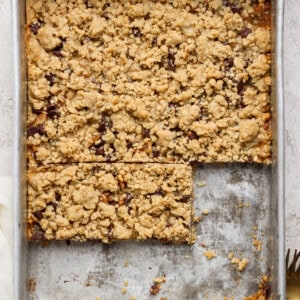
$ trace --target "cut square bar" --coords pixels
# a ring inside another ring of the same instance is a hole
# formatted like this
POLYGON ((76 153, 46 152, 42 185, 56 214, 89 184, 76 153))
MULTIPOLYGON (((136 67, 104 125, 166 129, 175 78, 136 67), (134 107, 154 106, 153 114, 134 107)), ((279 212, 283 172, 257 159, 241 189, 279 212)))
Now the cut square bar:
POLYGON ((193 191, 192 170, 190 166, 177 164, 159 164, 89 163, 85 164, 58 165, 28 170, 28 240, 99 240, 106 243, 118 240, 136 240, 157 239, 165 242, 184 243, 191 243, 195 240, 193 224, 193 191))

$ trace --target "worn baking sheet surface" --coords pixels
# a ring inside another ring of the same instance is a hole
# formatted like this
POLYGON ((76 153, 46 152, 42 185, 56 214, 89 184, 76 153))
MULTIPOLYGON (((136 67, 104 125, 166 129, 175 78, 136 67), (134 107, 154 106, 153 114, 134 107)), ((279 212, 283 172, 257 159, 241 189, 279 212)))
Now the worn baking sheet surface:
POLYGON ((28 268, 28 279, 37 285, 30 288, 29 299, 45 300, 50 299, 94 299, 98 297, 102 300, 127 299, 134 295, 138 300, 166 298, 172 300, 222 299, 226 296, 241 299, 256 292, 262 275, 268 273, 268 267, 272 267, 272 244, 271 211, 270 185, 271 175, 271 167, 259 165, 224 164, 226 165, 200 165, 195 168, 194 183, 196 213, 200 214, 206 208, 210 213, 203 217, 197 228, 197 242, 193 245, 172 245, 155 242, 121 242, 110 245, 98 243, 72 243, 68 245, 64 242, 51 242, 47 247, 37 243, 29 243, 28 268), (250 261, 244 272, 239 272, 227 257, 231 251, 236 257, 246 258, 250 261), (166 274, 166 280, 157 296, 151 296, 149 290, 154 278, 166 274), (255 251, 256 247, 253 244, 253 232, 262 243, 262 251, 255 251), (212 250, 218 255, 210 261, 202 254, 208 250, 212 250), (120 293, 124 281, 128 281, 127 294, 120 293), (205 181, 207 186, 201 187, 197 186, 200 181, 205 181), (253 226, 258 228, 255 232, 253 226))

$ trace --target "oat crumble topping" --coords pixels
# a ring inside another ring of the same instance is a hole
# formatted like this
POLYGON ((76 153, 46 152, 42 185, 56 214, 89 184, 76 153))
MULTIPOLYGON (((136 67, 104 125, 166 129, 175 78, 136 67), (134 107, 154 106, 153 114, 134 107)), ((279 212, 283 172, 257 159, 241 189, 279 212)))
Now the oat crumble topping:
POLYGON ((195 241, 193 226, 193 207, 191 167, 185 165, 173 164, 124 164, 120 163, 110 164, 90 164, 58 165, 28 170, 28 239, 33 240, 100 240, 105 243, 109 243, 115 240, 122 240, 135 239, 140 240, 151 239, 157 239, 164 242, 185 243, 191 243, 195 241))
POLYGON ((271 163, 270 98, 270 62, 271 58, 270 25, 267 16, 261 21, 259 10, 269 11, 268 3, 253 4, 251 0, 230 2, 221 0, 161 1, 107 1, 85 0, 67 1, 27 0, 27 45, 29 98, 28 107, 28 158, 30 164, 44 164, 68 162, 134 161, 183 162, 195 161, 206 162, 252 162, 271 163))

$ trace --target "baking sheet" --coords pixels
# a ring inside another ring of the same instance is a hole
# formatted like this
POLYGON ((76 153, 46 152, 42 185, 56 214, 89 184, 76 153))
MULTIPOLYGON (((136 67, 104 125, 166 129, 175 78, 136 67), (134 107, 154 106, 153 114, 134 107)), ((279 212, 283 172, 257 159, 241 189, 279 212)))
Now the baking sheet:
POLYGON ((274 84, 273 97, 276 101, 274 115, 274 165, 270 167, 266 166, 234 164, 220 165, 198 165, 195 169, 195 205, 199 214, 203 209, 208 209, 209 213, 197 227, 197 241, 195 245, 171 245, 154 242, 121 242, 110 245, 104 245, 100 243, 72 243, 68 245, 64 242, 53 242, 47 246, 36 243, 27 244, 25 240, 25 219, 26 221, 24 171, 25 162, 24 155, 24 105, 26 98, 26 92, 23 28, 25 14, 24 9, 25 1, 12 0, 15 49, 15 90, 16 108, 15 151, 15 225, 14 237, 15 245, 15 260, 14 275, 15 292, 14 299, 97 299, 128 299, 134 295, 138 300, 167 298, 168 300, 224 299, 225 296, 240 299, 255 292, 263 274, 270 272, 272 276, 273 299, 285 299, 284 290, 285 281, 284 272, 284 259, 283 178, 283 120, 281 48, 283 1, 276 1, 277 19, 274 42, 274 84), (227 257, 231 251, 238 258, 246 258, 250 261, 244 272, 239 272, 227 257), (150 296, 149 289, 153 283, 152 279, 166 274, 166 280, 158 296, 150 296), (256 234, 262 245, 261 251, 255 251, 252 234, 256 234), (202 254, 207 250, 212 250, 218 255, 210 261, 202 254), (128 281, 128 290, 126 294, 120 293, 124 281, 128 281), (200 187, 196 184, 200 181, 206 181, 206 186, 200 187), (253 226, 258 228, 254 233, 253 226))

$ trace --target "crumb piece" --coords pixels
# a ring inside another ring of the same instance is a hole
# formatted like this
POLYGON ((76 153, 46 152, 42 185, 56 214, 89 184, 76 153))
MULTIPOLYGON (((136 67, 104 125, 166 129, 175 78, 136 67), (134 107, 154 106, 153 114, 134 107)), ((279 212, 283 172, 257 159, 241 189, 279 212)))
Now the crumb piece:
POLYGON ((247 266, 247 265, 249 261, 248 259, 244 258, 239 262, 238 266, 238 270, 242 272, 244 271, 247 266))
POLYGON ((162 283, 166 282, 166 278, 165 275, 161 277, 157 277, 153 279, 153 282, 158 283, 162 283))
POLYGON ((92 282, 91 284, 90 280, 86 280, 85 282, 85 286, 88 287, 88 286, 92 286, 92 282))
POLYGON ((261 251, 262 243, 258 238, 257 235, 253 234, 251 234, 252 239, 253 237, 253 243, 252 241, 253 246, 257 249, 253 250, 259 252, 261 251))
POLYGON ((206 248, 206 245, 203 243, 199 243, 198 245, 204 248, 206 248))
POLYGON ((204 257, 205 255, 207 259, 210 260, 216 257, 217 255, 212 251, 204 251, 204 257))
POLYGON ((36 279, 34 278, 29 278, 28 281, 28 292, 31 293, 35 291, 36 287, 36 279))
POLYGON ((124 281, 123 284, 125 287, 128 287, 128 281, 124 281))
POLYGON ((260 252, 261 250, 262 242, 256 238, 253 240, 253 244, 256 248, 256 251, 260 252))
POLYGON ((206 186, 206 181, 199 181, 197 184, 198 187, 202 187, 206 186))
POLYGON ((229 253, 228 257, 230 260, 233 259, 234 255, 234 253, 232 252, 230 253, 229 253))
POLYGON ((247 208, 251 207, 251 203, 249 202, 244 202, 244 200, 242 199, 238 202, 237 207, 238 208, 248 207, 247 208))
POLYGON ((94 300, 101 300, 100 297, 96 297, 96 299, 94 300))
POLYGON ((202 221, 202 217, 200 215, 198 216, 194 216, 193 219, 193 223, 197 224, 202 221))
POLYGON ((169 300, 165 297, 161 297, 160 300, 169 300))
POLYGON ((122 287, 121 290, 122 294, 126 294, 127 292, 127 288, 126 287, 122 287))
POLYGON ((128 267, 129 263, 127 259, 124 263, 124 267, 128 267))
POLYGON ((194 244, 196 241, 196 235, 197 237, 196 232, 196 227, 194 226, 192 226, 191 229, 190 244, 194 244))
POLYGON ((239 208, 243 208, 244 204, 242 201, 243 200, 239 201, 237 207, 239 208))
POLYGON ((243 272, 246 268, 248 264, 249 260, 245 258, 241 259, 236 257, 234 257, 231 259, 231 263, 235 265, 236 265, 237 270, 241 272, 243 272))
POLYGON ((151 286, 150 290, 150 294, 153 295, 157 295, 159 293, 160 289, 160 285, 156 283, 155 284, 151 286))
POLYGON ((260 283, 258 287, 258 291, 254 294, 248 297, 244 298, 244 300, 260 300, 269 299, 269 298, 271 294, 271 289, 270 280, 267 275, 263 275, 260 283))
POLYGON ((203 212, 203 214, 207 216, 209 213, 208 209, 204 209, 203 212))
POLYGON ((136 297, 135 296, 131 296, 129 300, 136 300, 136 297))
POLYGON ((256 231, 258 230, 258 227, 257 226, 253 226, 253 230, 256 231))
POLYGON ((150 287, 150 294, 153 295, 157 295, 159 292, 161 288, 161 284, 165 282, 166 282, 166 278, 165 275, 161 277, 157 277, 153 279, 154 284, 150 287))

